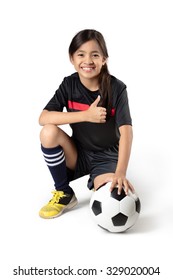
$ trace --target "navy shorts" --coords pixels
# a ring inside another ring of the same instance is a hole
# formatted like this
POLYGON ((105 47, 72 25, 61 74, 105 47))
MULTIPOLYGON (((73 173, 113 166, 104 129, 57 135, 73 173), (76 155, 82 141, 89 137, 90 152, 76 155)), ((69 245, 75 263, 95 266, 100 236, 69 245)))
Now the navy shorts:
POLYGON ((90 176, 87 185, 89 189, 93 189, 94 185, 94 179, 99 175, 107 173, 113 173, 115 172, 118 159, 118 152, 116 147, 112 147, 104 150, 98 151, 88 151, 84 149, 78 145, 76 145, 78 152, 78 156, 77 163, 76 167, 74 171, 67 168, 68 180, 71 181, 77 179, 81 177, 89 174, 90 176))

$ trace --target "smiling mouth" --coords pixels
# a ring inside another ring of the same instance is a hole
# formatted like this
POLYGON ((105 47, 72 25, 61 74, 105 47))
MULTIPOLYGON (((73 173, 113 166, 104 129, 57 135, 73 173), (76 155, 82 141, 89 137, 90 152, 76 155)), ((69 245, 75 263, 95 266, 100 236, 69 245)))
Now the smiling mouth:
POLYGON ((96 68, 94 67, 81 67, 83 71, 88 72, 90 72, 94 70, 96 68))

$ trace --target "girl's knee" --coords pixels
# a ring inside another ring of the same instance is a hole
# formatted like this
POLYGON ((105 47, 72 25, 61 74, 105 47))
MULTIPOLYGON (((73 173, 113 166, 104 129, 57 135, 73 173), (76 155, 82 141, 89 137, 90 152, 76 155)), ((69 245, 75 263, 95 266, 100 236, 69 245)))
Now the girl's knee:
POLYGON ((46 125, 42 128, 42 129, 40 133, 40 140, 43 146, 46 147, 55 147, 53 146, 57 145, 57 140, 59 128, 56 125, 48 124, 46 125))

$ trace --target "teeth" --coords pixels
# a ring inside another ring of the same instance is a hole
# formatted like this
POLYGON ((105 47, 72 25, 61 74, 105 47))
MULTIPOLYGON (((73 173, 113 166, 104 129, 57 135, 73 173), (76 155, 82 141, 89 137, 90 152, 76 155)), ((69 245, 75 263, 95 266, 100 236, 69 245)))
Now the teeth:
POLYGON ((83 67, 83 70, 89 71, 93 69, 94 68, 83 67))

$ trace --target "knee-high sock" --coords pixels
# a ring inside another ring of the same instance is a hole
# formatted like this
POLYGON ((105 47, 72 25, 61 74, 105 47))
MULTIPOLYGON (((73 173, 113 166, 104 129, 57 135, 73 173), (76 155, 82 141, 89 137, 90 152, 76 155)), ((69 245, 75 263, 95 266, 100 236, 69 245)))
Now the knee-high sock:
POLYGON ((59 191, 63 191, 66 193, 73 193, 73 191, 69 184, 68 180, 67 175, 66 165, 64 152, 61 146, 59 146, 52 148, 46 148, 41 145, 41 147, 43 154, 45 160, 51 174, 54 181, 55 189, 59 191))

